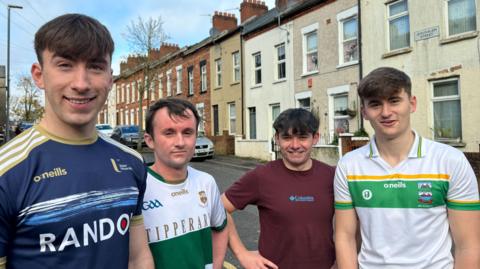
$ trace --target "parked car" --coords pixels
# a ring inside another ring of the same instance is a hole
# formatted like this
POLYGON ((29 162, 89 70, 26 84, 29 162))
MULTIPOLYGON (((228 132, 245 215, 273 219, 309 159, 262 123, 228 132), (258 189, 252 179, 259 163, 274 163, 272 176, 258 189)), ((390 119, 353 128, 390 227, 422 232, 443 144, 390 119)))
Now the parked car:
POLYGON ((140 139, 141 139, 143 145, 144 143, 143 137, 139 137, 138 131, 139 133, 139 127, 135 125, 121 125, 115 127, 111 136, 111 138, 118 141, 123 144, 128 146, 134 148, 136 147, 139 140, 140 139))
POLYGON ((19 127, 20 132, 22 132, 30 128, 34 125, 34 123, 28 122, 21 122, 18 127, 19 127))
POLYGON ((96 128, 100 133, 104 134, 109 137, 113 134, 113 128, 108 124, 98 124, 97 123, 96 128))
POLYGON ((199 134, 199 135, 196 140, 195 150, 193 158, 208 158, 210 159, 214 157, 214 145, 212 141, 202 134, 199 134))

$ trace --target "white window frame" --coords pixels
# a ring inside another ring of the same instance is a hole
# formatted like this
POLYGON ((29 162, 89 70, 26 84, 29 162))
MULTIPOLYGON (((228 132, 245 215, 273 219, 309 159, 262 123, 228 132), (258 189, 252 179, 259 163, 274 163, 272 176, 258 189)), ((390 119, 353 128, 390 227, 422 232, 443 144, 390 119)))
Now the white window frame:
POLYGON ((355 39, 343 40, 344 32, 344 22, 348 21, 355 18, 357 21, 357 34, 356 38, 357 42, 357 56, 358 54, 358 6, 353 7, 348 9, 337 14, 338 34, 338 48, 339 64, 337 68, 345 66, 353 65, 358 63, 358 59, 346 62, 344 60, 344 48, 343 44, 346 42, 354 40, 355 39))
POLYGON ((221 87, 222 85, 222 59, 220 58, 215 60, 215 65, 216 77, 215 75, 216 81, 215 79, 216 83, 215 86, 217 87, 221 87))
POLYGON ((200 64, 200 70, 201 78, 200 76, 201 84, 201 92, 206 92, 207 90, 207 63, 208 62, 204 61, 200 64))
POLYGON ((312 74, 317 73, 319 72, 319 68, 318 49, 318 29, 319 25, 318 23, 314 23, 301 29, 302 39, 302 56, 303 76, 312 74), (307 52, 307 36, 313 33, 315 32, 317 36, 317 47, 316 51, 317 55, 317 70, 307 71, 307 54, 313 53, 315 51, 307 52))
POLYGON ((387 33, 387 37, 388 51, 395 51, 404 49, 409 48, 411 47, 411 43, 412 41, 410 37, 411 33, 410 21, 409 10, 409 5, 408 0, 399 0, 388 3, 386 6, 387 8, 386 13, 387 11, 387 21, 386 19, 387 27, 386 25, 387 33), (397 19, 404 16, 408 16, 409 28, 409 43, 406 45, 408 46, 392 49, 392 45, 390 42, 390 21, 397 19), (407 10, 401 13, 390 16, 390 6, 394 5, 401 2, 406 2, 407 6, 407 10))
POLYGON ((334 97, 343 95, 347 95, 347 109, 348 107, 348 96, 350 89, 350 85, 346 84, 348 85, 343 85, 327 89, 328 101, 328 109, 329 131, 329 141, 326 143, 330 143, 334 141, 333 140, 335 132, 335 119, 348 119, 349 117, 348 115, 342 116, 335 116, 334 105, 334 97))
POLYGON ((205 135, 205 110, 204 103, 197 103, 196 106, 196 108, 198 112, 200 119, 200 121, 198 125, 198 133, 203 132, 205 135))
POLYGON ((241 75, 240 60, 241 62, 240 56, 240 52, 238 51, 233 53, 232 54, 232 64, 233 68, 232 79, 233 82, 239 82, 241 79, 241 75), (238 74, 238 78, 237 79, 236 74, 238 74), (236 58, 237 57, 239 58, 236 58))
POLYGON ((130 125, 134 125, 135 123, 135 113, 134 109, 131 109, 130 112, 130 116, 129 123, 130 125))
MULTIPOLYGON (((447 37, 451 37, 468 34, 469 33, 473 33, 477 31, 478 29, 477 21, 477 17, 476 17, 478 13, 476 11, 475 14, 476 14, 475 19, 475 29, 468 31, 460 33, 454 34, 450 34, 449 19, 449 9, 448 5, 451 0, 444 0, 445 20, 445 32, 447 36, 447 37)), ((477 4, 475 0, 472 0, 475 8, 473 9, 476 10, 477 6, 477 4)))
POLYGON ((125 97, 126 93, 125 84, 123 83, 122 82, 121 87, 120 92, 121 90, 120 101, 121 103, 125 103, 125 97))
POLYGON ((277 81, 281 81, 286 80, 287 74, 287 72, 286 67, 287 69, 286 60, 286 47, 285 43, 281 43, 275 46, 275 60, 274 58, 275 66, 274 70, 275 76, 274 76, 276 80, 277 81), (279 72, 278 72, 280 65, 284 65, 284 77, 279 78, 279 72), (279 48, 282 47, 283 47, 284 51, 284 59, 279 60, 279 48))
POLYGON ((159 98, 163 98, 163 74, 159 74, 158 76, 159 90, 159 98))
POLYGON ((187 67, 188 84, 188 95, 193 95, 194 93, 194 70, 193 66, 188 68, 187 67))
POLYGON ((257 86, 262 85, 263 80, 262 73, 262 57, 261 52, 257 52, 252 54, 252 66, 253 70, 252 75, 253 75, 252 86, 257 86), (256 66, 256 57, 259 56, 260 56, 260 65, 258 66, 256 66), (257 81, 257 71, 260 71, 260 81, 258 84, 257 81))
POLYGON ((176 94, 180 94, 182 93, 183 79, 183 70, 181 65, 177 66, 176 69, 177 78, 176 85, 176 94))
POLYGON ((126 98, 126 103, 128 104, 130 103, 131 95, 132 91, 131 93, 131 85, 129 82, 126 86, 127 95, 126 98))
POLYGON ((311 111, 312 107, 312 92, 310 91, 306 91, 302 92, 295 94, 296 106, 296 108, 305 108, 300 106, 300 100, 306 99, 309 98, 310 100, 310 102, 309 109, 307 110, 311 111))
MULTIPOLYGON (((149 96, 148 96, 150 93, 149 89, 147 87, 147 83, 148 77, 146 76, 145 75, 144 79, 143 83, 144 82, 143 86, 144 90, 144 94, 143 98, 144 100, 148 99, 149 96)), ((141 81, 140 82, 141 84, 141 81)))
POLYGON ((167 96, 172 96, 172 70, 170 69, 166 72, 167 80, 167 96))
POLYGON ((236 133, 236 106, 235 102, 230 102, 232 103, 228 103, 228 120, 229 118, 228 125, 228 130, 230 135, 235 135, 236 133), (235 128, 234 132, 233 130, 232 132, 232 120, 234 121, 233 128, 235 128), (232 104, 233 106, 233 110, 234 114, 232 118, 232 104))
POLYGON ((435 102, 450 101, 458 101, 460 105, 460 120, 462 120, 461 97, 460 92, 461 86, 459 77, 455 77, 451 78, 443 79, 431 81, 431 101, 432 99, 431 105, 432 133, 432 138, 437 141, 444 142, 461 142, 463 137, 463 129, 461 125, 460 130, 460 137, 455 139, 444 138, 436 139, 435 136, 435 117, 434 104, 435 102), (440 97, 434 97, 435 84, 438 84, 448 82, 457 81, 457 95, 444 96, 440 97))

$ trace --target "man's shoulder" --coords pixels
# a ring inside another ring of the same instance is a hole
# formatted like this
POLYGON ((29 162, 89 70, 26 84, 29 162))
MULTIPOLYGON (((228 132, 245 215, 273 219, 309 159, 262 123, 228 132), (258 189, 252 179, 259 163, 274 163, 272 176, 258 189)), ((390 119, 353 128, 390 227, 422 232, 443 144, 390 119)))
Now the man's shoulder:
POLYGON ((119 154, 124 154, 127 156, 137 159, 142 162, 143 162, 143 158, 141 154, 135 150, 127 146, 122 144, 115 140, 105 135, 101 134, 99 134, 98 139, 102 140, 107 146, 110 150, 115 151, 119 154))
POLYGON ((315 169, 328 170, 335 170, 335 167, 323 162, 316 159, 312 159, 313 166, 317 168, 315 169))
POLYGON ((39 148, 45 147, 45 143, 50 139, 43 135, 34 128, 31 128, 17 136, 1 147, 0 148, 0 176, 13 169, 26 160, 30 159, 37 152, 39 148))
POLYGON ((196 169, 190 166, 187 166, 188 176, 188 178, 196 182, 205 183, 215 183, 216 185, 214 177, 210 174, 206 172, 196 169))

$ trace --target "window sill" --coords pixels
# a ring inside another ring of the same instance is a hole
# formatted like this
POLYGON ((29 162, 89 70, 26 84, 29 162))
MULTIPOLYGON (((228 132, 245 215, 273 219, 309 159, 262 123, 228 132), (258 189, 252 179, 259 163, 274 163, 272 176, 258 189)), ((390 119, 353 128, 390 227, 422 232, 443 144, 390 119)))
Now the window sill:
POLYGON ((235 81, 237 82, 233 82, 229 85, 233 86, 234 85, 240 84, 240 81, 235 81))
POLYGON ((264 85, 261 84, 257 84, 259 85, 254 85, 249 88, 251 89, 255 89, 260 88, 264 85))
POLYGON ((214 91, 222 89, 222 86, 218 86, 218 87, 213 88, 214 91))
POLYGON ((408 47, 406 48, 400 49, 389 52, 382 55, 382 58, 387 58, 403 54, 409 53, 413 51, 413 49, 412 47, 408 47))
POLYGON ((312 75, 320 73, 319 72, 317 69, 316 71, 312 71, 307 73, 304 73, 300 76, 302 77, 306 77, 312 75))
POLYGON ((204 94, 207 93, 207 90, 202 90, 201 89, 200 94, 204 94))
POLYGON ((456 148, 462 148, 466 146, 466 143, 462 142, 452 141, 438 141, 437 139, 437 143, 438 142, 449 145, 456 148))
POLYGON ((358 65, 358 60, 354 61, 353 61, 345 63, 340 64, 335 68, 339 69, 355 65, 358 65))
POLYGON ((276 80, 271 84, 277 84, 282 83, 287 81, 287 79, 285 78, 277 80, 276 80))
POLYGON ((440 45, 443 45, 460 41, 477 37, 479 32, 477 31, 473 31, 475 32, 471 32, 459 34, 454 36, 450 36, 440 40, 440 45))

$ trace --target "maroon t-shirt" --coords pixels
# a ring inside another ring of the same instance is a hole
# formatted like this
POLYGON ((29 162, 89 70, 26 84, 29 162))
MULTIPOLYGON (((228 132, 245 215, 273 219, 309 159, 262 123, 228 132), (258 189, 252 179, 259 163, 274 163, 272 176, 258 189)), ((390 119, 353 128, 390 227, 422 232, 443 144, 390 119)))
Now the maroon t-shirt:
POLYGON ((278 265, 280 269, 329 269, 335 260, 332 223, 334 212, 333 180, 335 168, 314 160, 312 167, 309 171, 293 171, 286 168, 281 159, 256 168, 246 174, 232 185, 225 194, 229 201, 238 209, 243 209, 249 204, 257 205, 259 211, 260 225, 259 252, 265 257, 278 265))

